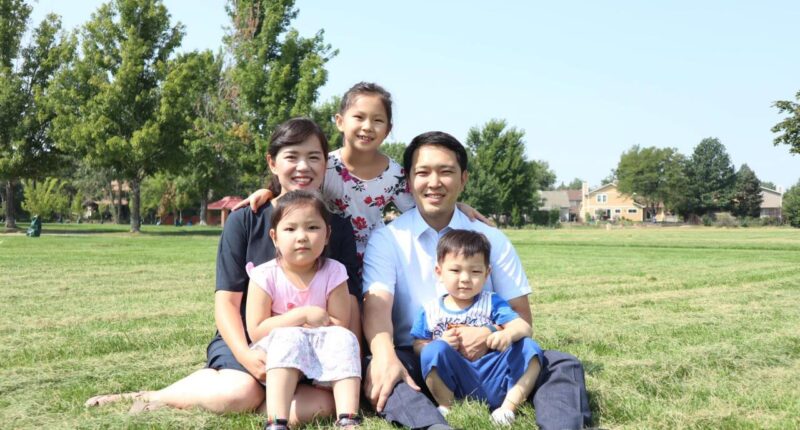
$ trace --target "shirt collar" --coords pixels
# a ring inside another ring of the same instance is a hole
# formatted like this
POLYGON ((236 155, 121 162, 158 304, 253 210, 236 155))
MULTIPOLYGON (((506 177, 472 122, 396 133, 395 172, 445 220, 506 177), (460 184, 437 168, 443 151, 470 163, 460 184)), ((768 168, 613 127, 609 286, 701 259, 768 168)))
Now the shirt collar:
MULTIPOLYGON (((412 215, 413 216, 412 223, 412 233, 415 238, 419 238, 424 233, 430 230, 432 232, 438 235, 439 233, 429 226, 419 212, 418 208, 414 208, 412 215)), ((468 224, 468 218, 456 207, 453 215, 449 223, 442 231, 442 234, 452 229, 464 229, 468 224)))

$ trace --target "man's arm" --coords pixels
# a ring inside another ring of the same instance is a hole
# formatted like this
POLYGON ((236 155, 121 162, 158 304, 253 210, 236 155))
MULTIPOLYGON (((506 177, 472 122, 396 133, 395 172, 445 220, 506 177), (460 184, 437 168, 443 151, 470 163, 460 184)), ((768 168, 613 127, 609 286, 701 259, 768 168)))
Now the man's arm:
POLYGON ((507 301, 511 307, 519 316, 521 318, 530 325, 532 326, 532 316, 530 304, 528 299, 528 295, 524 295, 507 301))

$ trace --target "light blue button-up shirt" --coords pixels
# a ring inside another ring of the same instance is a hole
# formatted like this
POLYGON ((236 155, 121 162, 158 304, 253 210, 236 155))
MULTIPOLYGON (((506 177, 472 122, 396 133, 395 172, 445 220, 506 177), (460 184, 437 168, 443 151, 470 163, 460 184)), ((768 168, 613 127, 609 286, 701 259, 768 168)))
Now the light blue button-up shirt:
POLYGON ((399 346, 410 346, 414 343, 410 331, 415 317, 424 304, 446 293, 444 287, 438 283, 435 272, 436 260, 436 248, 440 237, 452 229, 460 229, 476 231, 484 234, 491 243, 490 263, 492 271, 484 287, 484 291, 493 291, 507 301, 531 293, 527 277, 517 254, 507 237, 497 229, 478 221, 472 221, 457 209, 447 227, 438 232, 427 224, 416 207, 401 215, 390 224, 374 231, 369 240, 364 257, 363 278, 363 290, 365 294, 370 291, 386 291, 394 296, 392 316, 394 331, 394 345, 399 346))

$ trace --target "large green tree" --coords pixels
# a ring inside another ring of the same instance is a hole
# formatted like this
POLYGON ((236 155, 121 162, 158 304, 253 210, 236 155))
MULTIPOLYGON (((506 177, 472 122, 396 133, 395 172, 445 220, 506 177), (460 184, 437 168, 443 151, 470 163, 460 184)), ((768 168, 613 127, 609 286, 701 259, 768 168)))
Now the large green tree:
POLYGON ((343 147, 343 138, 342 134, 338 129, 335 122, 335 115, 338 113, 341 102, 341 96, 334 96, 329 100, 314 106, 310 116, 320 127, 327 138, 329 142, 329 147, 331 151, 343 147))
POLYGON ((181 131, 175 124, 177 115, 170 104, 162 100, 162 88, 169 70, 170 58, 181 42, 184 32, 182 24, 171 24, 169 14, 161 0, 113 0, 98 8, 83 28, 81 54, 67 73, 60 77, 61 94, 57 99, 59 114, 56 124, 60 144, 74 152, 83 155, 95 166, 111 168, 128 182, 131 190, 130 207, 130 224, 132 233, 140 231, 140 184, 146 176, 182 162, 181 131))
POLYGON ((225 40, 233 57, 232 78, 239 95, 239 106, 249 132, 245 133, 251 140, 251 149, 245 153, 242 161, 245 169, 262 178, 267 172, 264 160, 270 134, 278 124, 294 116, 310 116, 320 88, 327 81, 327 73, 324 66, 337 52, 324 42, 322 29, 311 38, 301 37, 298 31, 288 27, 299 11, 294 8, 294 0, 229 0, 226 9, 232 21, 232 27, 225 40))
MULTIPOLYGON (((779 114, 789 114, 784 119, 770 129, 775 133, 780 133, 774 140, 774 145, 785 144, 790 146, 790 153, 800 154, 800 103, 795 102, 788 100, 774 102, 774 106, 778 109, 779 114)), ((796 100, 800 101, 800 90, 795 95, 796 100)))
POLYGON ((685 184, 683 180, 684 158, 675 148, 642 147, 636 145, 622 154, 615 172, 617 178, 618 190, 622 193, 633 196, 635 200, 645 205, 646 209, 651 216, 655 216, 662 208, 674 210, 678 204, 681 194, 685 193, 685 184))
POLYGON ((546 165, 527 161, 525 154, 524 132, 513 127, 508 128, 505 120, 490 120, 482 128, 474 127, 469 130, 466 142, 467 149, 470 156, 470 176, 463 200, 484 214, 504 215, 509 216, 516 214, 519 218, 522 214, 531 213, 538 205, 539 201, 537 192, 543 182, 554 182, 555 175, 549 175, 546 165))
POLYGON ((695 148, 692 155, 687 164, 686 174, 689 185, 687 208, 688 212, 698 215, 702 215, 711 212, 729 209, 733 194, 736 177, 735 169, 723 144, 716 138, 705 138, 695 148))
POLYGON ((40 178, 55 171, 63 157, 55 147, 50 131, 54 113, 47 102, 53 76, 74 52, 74 39, 62 34, 60 19, 55 15, 48 15, 32 32, 29 44, 23 47, 22 40, 27 28, 31 9, 23 0, 0 0, 0 181, 4 181, 6 190, 5 215, 6 228, 15 228, 15 184, 18 180, 28 178, 40 178))
POLYGON ((731 206, 731 210, 733 214, 739 217, 760 217, 761 206, 763 199, 761 192, 761 183, 754 172, 747 164, 743 164, 740 168, 736 175, 735 187, 731 206))
POLYGON ((782 218, 792 226, 800 228, 800 179, 797 184, 789 188, 783 196, 782 213, 782 218))

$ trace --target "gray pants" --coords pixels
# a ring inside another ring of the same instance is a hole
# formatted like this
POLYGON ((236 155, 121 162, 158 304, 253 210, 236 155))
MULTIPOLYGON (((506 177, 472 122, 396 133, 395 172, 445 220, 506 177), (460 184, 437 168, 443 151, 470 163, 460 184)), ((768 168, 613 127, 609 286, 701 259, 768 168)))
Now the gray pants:
MULTIPOLYGON (((583 368, 578 359, 571 355, 557 351, 544 351, 543 364, 534 392, 529 399, 536 411, 536 422, 542 430, 580 429, 590 424, 591 417, 585 385, 583 368)), ((422 378, 419 358, 411 348, 396 348, 397 355, 416 383, 423 389, 422 393, 415 391, 404 382, 398 384, 388 399, 381 416, 391 423, 410 428, 425 428, 435 424, 446 424, 445 420, 439 413, 422 378)))

